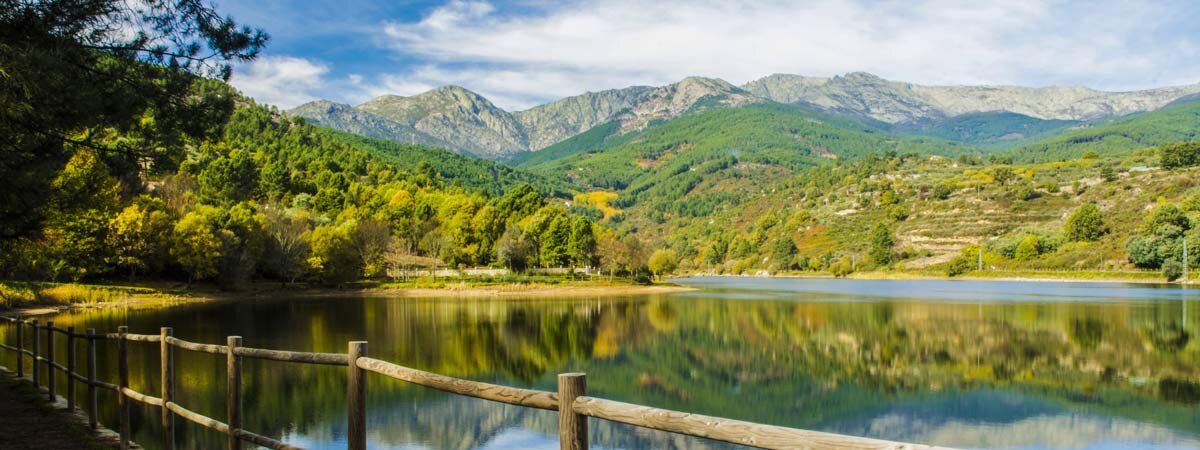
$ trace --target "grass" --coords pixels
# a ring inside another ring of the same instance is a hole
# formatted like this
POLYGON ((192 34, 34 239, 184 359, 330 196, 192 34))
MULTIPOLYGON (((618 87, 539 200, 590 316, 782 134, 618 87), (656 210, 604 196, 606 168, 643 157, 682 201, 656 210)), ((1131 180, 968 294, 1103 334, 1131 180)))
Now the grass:
POLYGON ((155 288, 136 286, 125 286, 67 283, 25 282, 6 281, 0 283, 0 309, 8 309, 37 306, 116 303, 134 297, 143 297, 161 295, 161 291, 155 288))

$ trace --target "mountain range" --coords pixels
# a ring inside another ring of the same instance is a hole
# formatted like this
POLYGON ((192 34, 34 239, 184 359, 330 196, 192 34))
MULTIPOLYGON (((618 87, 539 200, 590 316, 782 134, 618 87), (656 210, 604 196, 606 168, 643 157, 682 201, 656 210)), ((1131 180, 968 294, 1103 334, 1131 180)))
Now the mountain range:
POLYGON ((1156 109, 1200 94, 1200 84, 1125 92, 1106 92, 1083 87, 959 86, 930 86, 889 80, 860 72, 831 77, 809 77, 776 73, 739 87, 720 79, 692 77, 661 87, 638 86, 580 94, 521 111, 507 112, 479 94, 458 86, 446 86, 413 96, 385 95, 356 106, 319 100, 291 109, 288 113, 322 125, 365 136, 440 147, 496 161, 524 157, 603 125, 607 135, 621 135, 686 115, 713 109, 772 103, 790 104, 852 119, 890 133, 924 135, 981 146, 1013 147, 1029 138, 1090 126, 1089 121, 1103 120, 1156 109))

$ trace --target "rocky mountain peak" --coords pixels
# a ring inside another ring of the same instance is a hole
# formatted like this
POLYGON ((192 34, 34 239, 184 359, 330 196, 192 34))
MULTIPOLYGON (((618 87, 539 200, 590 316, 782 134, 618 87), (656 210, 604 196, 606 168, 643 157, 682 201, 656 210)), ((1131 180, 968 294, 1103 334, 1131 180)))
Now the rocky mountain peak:
POLYGON ((699 105, 699 109, 708 109, 716 107, 737 107, 764 101, 723 80, 703 77, 688 77, 678 82, 657 88, 649 92, 645 100, 635 106, 627 113, 619 117, 622 132, 644 128, 650 121, 677 117, 694 110, 699 105))

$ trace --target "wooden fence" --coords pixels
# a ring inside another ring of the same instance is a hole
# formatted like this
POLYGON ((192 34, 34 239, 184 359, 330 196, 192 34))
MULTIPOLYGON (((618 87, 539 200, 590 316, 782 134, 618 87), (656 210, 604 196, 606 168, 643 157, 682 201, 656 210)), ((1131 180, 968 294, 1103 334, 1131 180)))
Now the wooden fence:
POLYGON ((454 378, 398 365, 367 356, 367 342, 350 342, 346 354, 284 351, 243 347, 241 337, 229 336, 225 345, 200 344, 175 338, 171 328, 161 328, 159 334, 132 334, 123 326, 115 333, 99 334, 92 328, 80 334, 74 327, 60 328, 52 323, 3 317, 16 326, 16 346, 0 343, 0 348, 17 352, 16 375, 26 376, 25 356, 29 356, 32 379, 40 387, 44 378, 50 401, 57 400, 55 370, 68 376, 66 399, 68 409, 77 407, 76 384, 86 386, 87 415, 92 429, 97 428, 98 389, 116 392, 120 442, 122 450, 130 447, 131 401, 160 408, 163 449, 173 450, 176 441, 174 419, 179 417, 228 436, 227 447, 231 450, 240 450, 244 442, 271 449, 295 449, 299 448, 242 428, 242 359, 247 358, 307 364, 342 366, 348 369, 347 390, 348 450, 366 450, 366 406, 368 375, 372 373, 451 393, 508 404, 558 412, 560 449, 565 450, 584 450, 588 448, 588 417, 753 447, 773 449, 928 449, 932 447, 745 422, 619 402, 586 395, 586 375, 581 373, 559 374, 557 392, 524 389, 454 378), (226 356, 227 365, 226 422, 222 422, 187 409, 174 401, 175 376, 174 349, 226 356), (161 355, 161 391, 157 397, 129 389, 128 343, 159 344, 161 355), (97 371, 97 342, 110 340, 117 344, 118 372, 116 385, 100 380, 97 371), (65 336, 67 352, 65 365, 55 360, 55 334, 65 336), (85 374, 76 373, 76 346, 86 342, 85 374), (26 348, 25 328, 32 327, 32 347, 26 348))

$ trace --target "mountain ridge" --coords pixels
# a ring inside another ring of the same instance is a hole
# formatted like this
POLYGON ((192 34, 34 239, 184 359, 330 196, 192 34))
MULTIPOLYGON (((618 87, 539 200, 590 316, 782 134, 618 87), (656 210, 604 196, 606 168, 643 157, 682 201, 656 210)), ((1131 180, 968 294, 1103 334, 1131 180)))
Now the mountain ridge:
POLYGON ((888 80, 863 71, 830 77, 811 77, 788 74, 774 74, 737 86, 722 79, 692 76, 664 86, 638 86, 583 93, 519 111, 505 111, 483 96, 460 86, 448 85, 412 96, 384 95, 352 107, 321 100, 296 107, 287 113, 352 133, 404 142, 418 142, 495 160, 507 160, 538 151, 607 124, 617 124, 607 133, 619 136, 675 118, 707 110, 773 102, 806 106, 903 134, 935 134, 945 137, 947 128, 959 129, 963 122, 982 128, 955 131, 967 143, 973 143, 981 130, 996 135, 984 144, 1003 146, 1007 136, 1028 136, 1030 129, 1051 133, 1066 129, 1064 123, 1103 119, 1159 109, 1178 101, 1200 95, 1200 83, 1124 92, 1107 92, 1079 86, 1056 86, 1040 87, 969 85, 935 86, 888 80), (977 117, 994 117, 1001 123, 985 123, 977 117), (1001 113, 1018 114, 1029 119, 1014 120, 1001 113))

